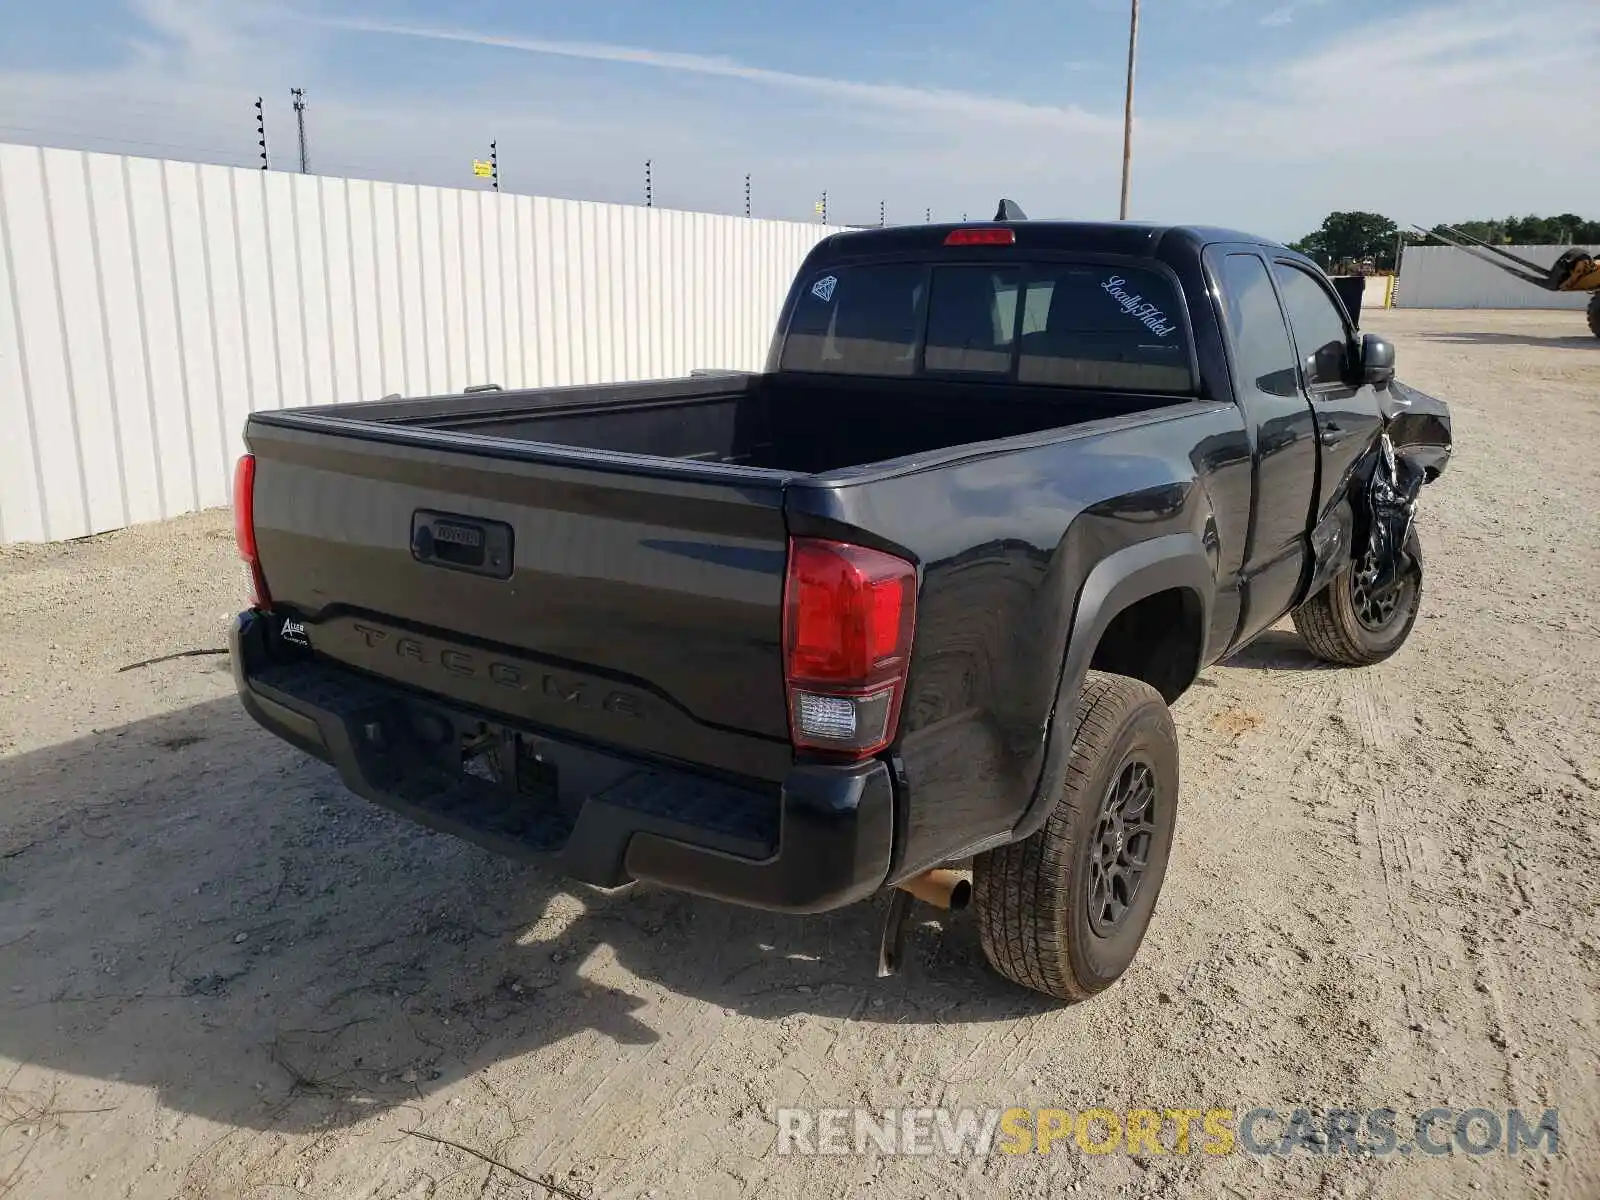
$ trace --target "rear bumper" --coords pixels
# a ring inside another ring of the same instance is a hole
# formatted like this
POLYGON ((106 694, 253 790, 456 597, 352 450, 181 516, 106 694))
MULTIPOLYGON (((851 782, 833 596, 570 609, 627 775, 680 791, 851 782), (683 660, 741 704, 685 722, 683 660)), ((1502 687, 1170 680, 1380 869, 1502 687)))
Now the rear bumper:
POLYGON ((268 617, 246 611, 229 630, 235 684, 247 713, 267 730, 335 767, 348 789, 405 817, 512 857, 558 862, 569 876, 599 887, 617 887, 638 879, 753 907, 803 913, 836 908, 873 894, 887 878, 893 835, 893 792, 888 768, 878 760, 856 766, 796 765, 778 789, 747 788, 656 763, 630 761, 411 691, 309 656, 285 654, 268 617), (488 742, 481 777, 459 769, 458 733, 481 727, 488 742))

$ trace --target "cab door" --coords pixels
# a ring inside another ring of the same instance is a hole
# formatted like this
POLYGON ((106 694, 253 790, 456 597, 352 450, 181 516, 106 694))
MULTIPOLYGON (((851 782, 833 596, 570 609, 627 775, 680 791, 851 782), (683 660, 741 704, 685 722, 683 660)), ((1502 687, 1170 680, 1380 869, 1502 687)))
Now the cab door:
POLYGON ((1321 457, 1321 471, 1315 520, 1323 518, 1345 494, 1352 473, 1379 438, 1383 424, 1375 388, 1357 381, 1355 331, 1341 303, 1325 278, 1293 260, 1276 259, 1272 270, 1297 349, 1301 386, 1314 414, 1321 457))
POLYGON ((1276 621, 1298 598, 1309 563, 1309 527, 1318 474, 1317 426, 1297 368, 1296 355, 1267 260, 1255 246, 1218 246, 1207 248, 1206 260, 1219 294, 1235 396, 1242 408, 1252 450, 1253 480, 1250 526, 1241 577, 1242 610, 1234 641, 1242 641, 1276 621))

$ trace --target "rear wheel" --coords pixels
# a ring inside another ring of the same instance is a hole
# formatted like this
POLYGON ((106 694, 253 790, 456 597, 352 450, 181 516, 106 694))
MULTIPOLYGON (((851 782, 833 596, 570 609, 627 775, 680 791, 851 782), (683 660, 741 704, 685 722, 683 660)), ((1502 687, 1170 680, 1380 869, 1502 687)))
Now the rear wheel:
POLYGON ((1160 694, 1140 680, 1094 672, 1089 675, 1080 694, 1065 785, 1044 825, 1027 839, 982 854, 974 861, 974 896, 984 952, 992 966, 1015 983, 1061 999, 1080 1000, 1106 988, 1127 970, 1141 943, 1164 879, 1175 825, 1178 790, 1178 748, 1172 719, 1160 694))
POLYGON ((1422 579, 1422 561, 1420 541, 1414 526, 1407 534, 1405 549, 1412 562, 1409 571, 1381 590, 1371 584, 1377 570, 1369 555, 1336 576, 1328 586, 1292 613, 1293 623, 1312 653, 1325 661, 1341 665, 1367 665, 1382 661, 1397 651, 1409 635, 1419 613, 1422 579))
POLYGON ((1591 294, 1587 308, 1587 322, 1590 330, 1596 337, 1600 339, 1600 289, 1591 294))

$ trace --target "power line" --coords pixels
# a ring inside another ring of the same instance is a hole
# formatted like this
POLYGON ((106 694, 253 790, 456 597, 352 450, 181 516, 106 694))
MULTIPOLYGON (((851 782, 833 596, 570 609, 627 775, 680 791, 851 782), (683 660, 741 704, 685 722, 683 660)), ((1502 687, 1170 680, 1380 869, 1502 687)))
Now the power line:
POLYGON ((240 165, 240 157, 236 149, 199 146, 183 143, 171 143, 145 140, 60 128, 0 125, 0 131, 12 133, 23 133, 50 138, 73 138, 101 142, 108 142, 121 146, 137 146, 219 156, 228 160, 230 165, 240 165))

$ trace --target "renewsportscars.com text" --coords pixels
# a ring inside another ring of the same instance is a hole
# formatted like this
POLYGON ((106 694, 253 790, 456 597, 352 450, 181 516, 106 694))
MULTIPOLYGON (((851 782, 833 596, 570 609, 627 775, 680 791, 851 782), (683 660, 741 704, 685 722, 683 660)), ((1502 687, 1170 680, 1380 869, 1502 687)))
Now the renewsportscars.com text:
POLYGON ((877 1154, 970 1157, 1061 1153, 1219 1156, 1238 1153, 1257 1155, 1334 1154, 1377 1156, 1560 1153, 1559 1109, 1525 1114, 1521 1109, 1433 1108, 1406 1115, 1393 1108, 1354 1109, 1190 1108, 1072 1109, 1015 1107, 1006 1109, 907 1108, 878 1111, 844 1108, 778 1109, 776 1151, 781 1155, 832 1155, 877 1154))

